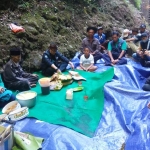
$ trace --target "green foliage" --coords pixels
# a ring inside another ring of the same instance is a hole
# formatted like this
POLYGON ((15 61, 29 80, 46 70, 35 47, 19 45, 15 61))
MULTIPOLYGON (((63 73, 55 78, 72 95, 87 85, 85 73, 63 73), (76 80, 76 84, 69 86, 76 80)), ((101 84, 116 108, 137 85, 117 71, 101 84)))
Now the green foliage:
POLYGON ((135 5, 139 10, 141 7, 141 5, 142 1, 140 0, 134 0, 135 5))

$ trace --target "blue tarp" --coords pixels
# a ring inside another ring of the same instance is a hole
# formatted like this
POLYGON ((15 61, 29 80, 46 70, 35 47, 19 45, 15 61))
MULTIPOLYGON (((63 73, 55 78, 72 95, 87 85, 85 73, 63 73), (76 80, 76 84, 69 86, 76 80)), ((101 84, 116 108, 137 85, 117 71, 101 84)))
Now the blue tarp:
MULTIPOLYGON (((27 118, 18 122, 15 126, 15 130, 24 132, 28 132, 36 136, 44 138, 45 140, 42 146, 42 150, 120 150, 123 144, 125 143, 125 150, 150 150, 150 109, 148 109, 147 105, 150 100, 150 92, 146 92, 141 89, 147 77, 150 76, 150 69, 144 68, 139 64, 129 59, 128 60, 128 64, 121 66, 115 66, 115 75, 113 80, 104 86, 105 104, 103 114, 96 132, 94 137, 90 138, 83 135, 65 127, 51 124, 34 119, 29 119, 27 118)), ((97 64, 98 68, 97 72, 105 71, 108 67, 104 66, 101 61, 97 64)), ((77 67, 78 64, 78 58, 74 57, 73 61, 77 67)))

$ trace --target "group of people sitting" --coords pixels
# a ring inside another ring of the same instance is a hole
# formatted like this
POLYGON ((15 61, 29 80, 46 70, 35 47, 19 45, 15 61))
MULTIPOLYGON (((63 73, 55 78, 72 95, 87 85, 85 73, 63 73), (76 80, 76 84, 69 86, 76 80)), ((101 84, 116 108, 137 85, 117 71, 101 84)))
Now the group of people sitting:
MULTIPOLYGON (((146 25, 142 24, 139 31, 134 29, 133 28, 132 33, 128 29, 124 30, 121 38, 118 31, 112 31, 112 40, 110 41, 106 40, 106 36, 103 32, 103 27, 97 27, 99 28, 91 27, 87 27, 87 37, 82 40, 81 52, 78 57, 80 60, 80 66, 77 67, 77 69, 93 72, 97 69, 96 62, 101 59, 103 59, 106 65, 112 65, 110 66, 127 64, 127 59, 124 57, 127 53, 127 49, 132 49, 134 53, 133 57, 135 60, 140 62, 142 66, 149 67, 150 65, 150 44, 149 35, 146 31, 146 25)), ((6 88, 13 90, 24 91, 29 90, 36 85, 38 79, 38 75, 24 72, 20 65, 21 55, 21 51, 18 47, 14 47, 10 49, 10 60, 5 64, 4 71, 1 75, 2 80, 0 80, 0 102, 2 106, 9 101, 14 100, 15 98, 11 91, 7 90, 6 88), (4 85, 1 83, 4 82, 4 85)), ((60 73, 66 70, 68 63, 74 70, 74 64, 67 58, 61 54, 58 50, 56 43, 52 42, 47 50, 43 53, 41 65, 42 74, 45 76, 50 76, 56 73, 60 73)), ((143 88, 145 90, 150 91, 150 78, 149 78, 143 88)))

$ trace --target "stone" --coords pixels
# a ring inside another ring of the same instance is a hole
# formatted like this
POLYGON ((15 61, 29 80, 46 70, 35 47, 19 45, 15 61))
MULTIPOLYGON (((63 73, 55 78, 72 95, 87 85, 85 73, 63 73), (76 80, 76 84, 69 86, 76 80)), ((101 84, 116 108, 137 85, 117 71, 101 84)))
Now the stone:
POLYGON ((41 66, 42 53, 40 53, 37 51, 33 51, 29 53, 28 56, 28 57, 25 63, 23 61, 23 65, 25 69, 29 69, 30 71, 34 69, 34 70, 38 70, 42 67, 41 66))
POLYGON ((17 36, 15 37, 22 38, 26 36, 26 31, 24 32, 19 32, 15 34, 17 36))
POLYGON ((27 25, 26 27, 25 25, 26 32, 29 32, 33 34, 34 35, 38 35, 39 32, 35 29, 37 28, 32 27, 27 25))

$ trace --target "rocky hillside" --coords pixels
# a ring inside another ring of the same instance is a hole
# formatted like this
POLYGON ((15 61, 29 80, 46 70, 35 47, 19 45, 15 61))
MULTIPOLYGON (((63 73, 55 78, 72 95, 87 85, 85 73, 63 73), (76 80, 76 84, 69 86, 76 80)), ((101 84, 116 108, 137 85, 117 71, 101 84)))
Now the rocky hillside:
POLYGON ((74 55, 79 49, 82 40, 86 35, 86 30, 87 26, 97 26, 104 25, 107 36, 109 36, 113 28, 116 28, 121 31, 123 28, 127 28, 138 27, 140 23, 144 21, 140 13, 129 1, 121 0, 97 0, 88 4, 83 2, 77 4, 75 0, 57 0, 53 1, 49 0, 45 1, 37 1, 33 0, 33 1, 24 2, 24 3, 17 6, 13 11, 9 9, 0 10, 0 66, 0 70, 9 58, 9 48, 15 45, 20 47, 22 49, 23 55, 22 57, 24 61, 22 66, 28 71, 39 69, 41 58, 42 53, 46 50, 50 42, 54 41, 58 43, 59 49, 62 53, 71 59, 74 55), (10 23, 16 23, 24 27, 26 32, 16 34, 12 33, 8 25, 10 23))

